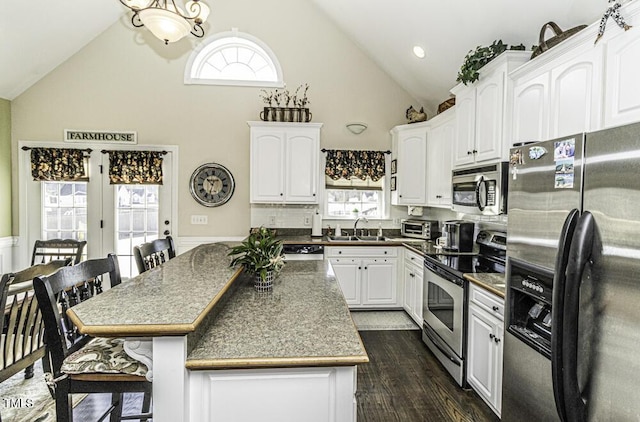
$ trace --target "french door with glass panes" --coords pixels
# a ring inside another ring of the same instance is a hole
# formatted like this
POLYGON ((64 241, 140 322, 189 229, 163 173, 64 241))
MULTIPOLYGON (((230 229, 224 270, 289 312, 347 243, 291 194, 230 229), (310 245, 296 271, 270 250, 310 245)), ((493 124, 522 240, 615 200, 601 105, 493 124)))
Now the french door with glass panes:
MULTIPOLYGON (((22 238, 26 240, 20 249, 20 256, 16 262, 16 268, 23 268, 29 265, 31 250, 36 239, 70 238, 87 241, 83 259, 104 257, 109 253, 117 253, 122 277, 131 277, 138 274, 132 254, 133 246, 171 234, 174 210, 173 189, 174 162, 173 157, 175 149, 165 147, 157 148, 147 146, 136 149, 155 150, 170 150, 163 158, 163 185, 110 185, 108 175, 109 155, 100 153, 100 146, 92 146, 93 151, 88 159, 89 182, 43 182, 33 181, 30 174, 30 153, 21 149, 21 194, 20 215, 26 217, 20 219, 22 238)), ((37 146, 68 148, 73 146, 45 144, 37 146)))

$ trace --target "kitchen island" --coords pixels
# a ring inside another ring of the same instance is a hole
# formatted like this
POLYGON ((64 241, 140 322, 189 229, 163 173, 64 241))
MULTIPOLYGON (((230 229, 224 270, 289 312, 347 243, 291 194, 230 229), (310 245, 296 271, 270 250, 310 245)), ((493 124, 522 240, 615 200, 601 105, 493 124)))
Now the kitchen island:
POLYGON ((255 293, 251 281, 237 270, 229 268, 228 244, 212 244, 199 246, 169 261, 69 310, 69 315, 81 332, 97 336, 126 337, 131 345, 149 358, 153 377, 153 408, 155 421, 236 421, 251 420, 274 421, 354 421, 356 416, 355 395, 356 366, 369 360, 330 265, 324 261, 287 262, 270 293, 255 293))

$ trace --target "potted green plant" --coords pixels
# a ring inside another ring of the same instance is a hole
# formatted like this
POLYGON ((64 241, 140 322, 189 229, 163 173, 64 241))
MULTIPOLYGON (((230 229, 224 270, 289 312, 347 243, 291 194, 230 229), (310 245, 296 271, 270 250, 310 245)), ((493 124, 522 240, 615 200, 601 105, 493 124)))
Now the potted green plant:
POLYGON ((497 40, 488 46, 479 46, 473 51, 469 51, 464 60, 464 62, 458 73, 456 81, 461 82, 467 85, 476 81, 479 77, 479 69, 480 69, 499 55, 508 49, 513 50, 525 50, 525 46, 522 44, 510 47, 502 42, 502 40, 497 40))
POLYGON ((231 262, 230 266, 234 267, 241 265, 247 273, 254 275, 255 279, 254 285, 258 291, 264 291, 271 290, 275 276, 280 270, 284 264, 283 247, 282 241, 276 238, 274 232, 267 228, 261 227, 249 235, 240 245, 232 248, 228 255, 234 257, 231 262))

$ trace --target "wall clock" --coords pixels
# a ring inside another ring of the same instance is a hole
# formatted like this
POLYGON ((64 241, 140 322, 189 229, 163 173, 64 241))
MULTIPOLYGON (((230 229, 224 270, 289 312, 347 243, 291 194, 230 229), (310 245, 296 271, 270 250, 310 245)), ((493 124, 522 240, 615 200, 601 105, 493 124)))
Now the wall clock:
POLYGON ((190 179, 190 191, 194 199, 199 203, 208 207, 214 207, 222 205, 228 201, 234 193, 235 183, 233 176, 227 168, 219 164, 213 163, 208 163, 200 166, 194 171, 190 179))

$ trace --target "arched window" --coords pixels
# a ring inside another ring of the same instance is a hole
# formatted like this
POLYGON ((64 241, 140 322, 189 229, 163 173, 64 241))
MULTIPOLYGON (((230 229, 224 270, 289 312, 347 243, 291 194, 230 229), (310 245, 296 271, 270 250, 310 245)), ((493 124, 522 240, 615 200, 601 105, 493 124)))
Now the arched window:
POLYGON ((213 35, 200 44, 191 54, 187 63, 185 71, 185 84, 232 85, 249 86, 284 87, 282 71, 276 56, 266 44, 251 35, 234 30, 213 35))

